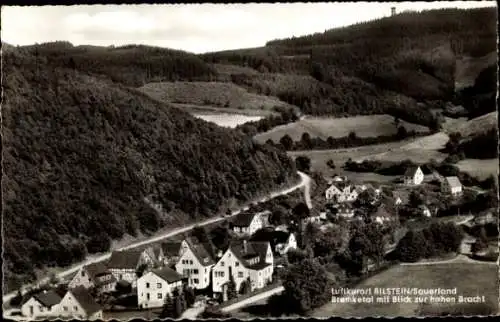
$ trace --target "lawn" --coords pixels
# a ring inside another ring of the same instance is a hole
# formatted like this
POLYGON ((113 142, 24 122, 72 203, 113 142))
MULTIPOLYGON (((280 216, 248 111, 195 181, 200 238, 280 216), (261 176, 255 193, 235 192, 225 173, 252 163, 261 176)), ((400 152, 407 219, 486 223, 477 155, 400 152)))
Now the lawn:
MULTIPOLYGON (((276 127, 269 131, 258 135, 255 137, 257 141, 264 142, 270 139, 277 143, 282 137, 287 134, 295 141, 299 141, 303 133, 307 132, 312 137, 319 137, 325 140, 329 137, 337 138, 348 136, 350 132, 355 132, 358 137, 373 137, 385 135, 392 135, 397 133, 397 127, 392 116, 384 114, 380 115, 358 116, 341 118, 321 117, 308 117, 299 121, 285 125, 276 127)), ((430 131, 427 127, 406 122, 401 120, 399 124, 404 126, 408 130, 413 130, 424 133, 430 131)))
POLYGON ((443 304, 395 303, 358 303, 354 304, 344 303, 329 303, 311 312, 311 317, 328 317, 332 316, 351 317, 384 316, 388 317, 405 316, 438 315, 447 312, 462 314, 480 314, 485 306, 493 308, 494 312, 498 312, 498 269, 496 265, 491 265, 472 263, 461 263, 459 264, 443 264, 406 266, 398 265, 372 277, 359 284, 354 288, 361 289, 380 287, 386 288, 403 287, 425 289, 432 289, 439 288, 450 289, 457 288, 457 295, 469 296, 484 295, 486 299, 485 303, 454 304, 450 303, 443 304))
POLYGON ((287 152, 291 156, 305 155, 311 159, 311 170, 321 172, 328 177, 334 174, 347 175, 352 180, 356 182, 379 182, 383 183, 391 181, 397 178, 397 176, 385 176, 372 173, 361 173, 345 171, 341 168, 349 158, 356 161, 361 161, 367 159, 377 159, 383 161, 401 161, 406 159, 410 159, 418 163, 423 163, 428 161, 433 158, 440 162, 447 155, 431 149, 439 149, 447 139, 446 134, 439 133, 432 135, 420 138, 403 141, 357 147, 344 149, 326 150, 294 151, 287 152), (336 168, 332 169, 325 164, 329 159, 333 160, 336 168))
POLYGON ((499 166, 499 159, 466 159, 459 161, 456 165, 460 170, 480 179, 484 179, 491 175, 498 176, 499 166))

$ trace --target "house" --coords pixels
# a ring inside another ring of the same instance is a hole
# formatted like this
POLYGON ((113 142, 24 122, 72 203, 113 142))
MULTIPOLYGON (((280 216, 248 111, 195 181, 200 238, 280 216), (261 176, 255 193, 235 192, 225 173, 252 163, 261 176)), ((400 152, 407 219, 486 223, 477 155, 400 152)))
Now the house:
POLYGON ((458 196, 462 194, 463 188, 461 183, 458 177, 454 176, 450 176, 452 177, 445 177, 445 179, 442 184, 442 191, 446 193, 448 193, 454 196, 458 196))
POLYGON ((165 265, 170 266, 175 265, 178 261, 181 255, 182 255, 181 242, 175 242, 171 241, 173 242, 164 242, 160 245, 162 249, 163 257, 161 258, 161 262, 165 265))
POLYGON ((161 307, 164 305, 167 294, 172 295, 173 289, 182 289, 183 281, 187 279, 169 267, 163 267, 158 269, 154 269, 141 276, 137 281, 137 289, 138 307, 142 309, 145 308, 154 308, 161 307))
POLYGON ((188 285, 196 289, 204 289, 208 287, 210 283, 211 269, 215 262, 213 258, 205 246, 187 239, 182 241, 181 248, 182 255, 180 257, 175 267, 177 273, 182 274, 183 276, 188 278, 188 285))
POLYGON ((154 265, 155 261, 148 249, 142 250, 132 249, 134 250, 113 251, 107 265, 108 270, 110 271, 118 282, 125 281, 131 284, 132 288, 136 288, 137 272, 143 267, 151 267, 154 265))
POLYGON ((212 278, 213 282, 212 287, 215 296, 221 296, 224 300, 227 288, 231 275, 236 287, 236 291, 240 293, 243 283, 247 280, 250 290, 262 288, 272 282, 273 267, 274 259, 272 250, 269 242, 259 242, 243 240, 231 243, 227 250, 215 265, 212 271, 212 278))
POLYGON ((326 200, 332 200, 339 203, 350 202, 356 200, 359 193, 354 186, 349 183, 345 181, 341 181, 337 182, 333 182, 329 188, 325 192, 325 196, 326 200))
POLYGON ((74 289, 68 290, 59 305, 59 316, 62 317, 74 319, 94 320, 103 318, 101 306, 95 302, 94 298, 90 294, 87 289, 83 287, 79 287, 74 289))
POLYGON ((410 166, 406 171, 403 178, 404 184, 409 185, 417 185, 421 184, 424 178, 424 174, 419 166, 410 166))
POLYGON ((255 242, 269 242, 274 253, 283 256, 291 249, 297 248, 297 242, 294 234, 287 232, 275 230, 269 230, 263 229, 256 232, 250 239, 250 241, 255 242))
POLYGON ((394 219, 394 216, 390 214, 392 213, 391 209, 387 206, 383 204, 381 204, 378 208, 376 212, 372 215, 373 220, 379 224, 383 224, 390 221, 394 219))
POLYGON ((56 317, 59 313, 58 309, 60 303, 62 299, 55 291, 51 290, 44 290, 30 297, 21 307, 21 312, 23 316, 32 319, 39 318, 56 317))
POLYGON ((354 217, 354 210, 351 203, 344 203, 340 204, 337 204, 329 205, 327 210, 331 213, 329 214, 339 217, 346 218, 350 218, 354 217))
POLYGON ((237 234, 242 235, 252 235, 258 230, 265 227, 269 226, 269 222, 268 220, 270 212, 266 211, 264 212, 255 213, 247 212, 241 213, 236 216, 231 223, 231 227, 233 231, 237 234))
POLYGON ((95 287, 98 291, 103 293, 110 292, 114 291, 116 284, 116 279, 113 275, 107 268, 105 264, 99 262, 86 265, 79 269, 71 281, 69 282, 68 287, 71 289, 79 287, 90 288, 95 287))

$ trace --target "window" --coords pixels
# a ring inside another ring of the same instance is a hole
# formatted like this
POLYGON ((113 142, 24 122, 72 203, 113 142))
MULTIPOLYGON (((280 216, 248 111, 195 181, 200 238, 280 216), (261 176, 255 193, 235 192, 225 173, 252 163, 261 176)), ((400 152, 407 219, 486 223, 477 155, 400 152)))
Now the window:
POLYGON ((39 306, 39 311, 42 312, 43 312, 43 307, 41 306, 39 306))
POLYGON ((78 311, 78 307, 76 306, 73 307, 74 311, 78 311))
POLYGON ((119 274, 119 279, 122 280, 123 278, 123 274, 119 274))
POLYGON ((243 272, 238 272, 238 277, 241 278, 243 277, 243 272))
POLYGON ((146 283, 146 288, 149 288, 150 287, 150 283, 146 283))
POLYGON ((146 296, 147 300, 151 299, 150 298, 150 293, 147 293, 146 296))
POLYGON ((162 283, 157 283, 157 288, 160 288, 158 289, 162 288, 162 283))
POLYGON ((162 293, 158 293, 157 296, 158 299, 162 299, 162 293))
POLYGON ((199 282, 199 280, 197 279, 193 279, 194 284, 198 284, 199 282))
POLYGON ((81 272, 81 276, 85 276, 85 272, 83 269, 81 272))
POLYGON ((63 309, 64 311, 68 311, 68 307, 67 306, 63 306, 63 309))
POLYGON ((238 267, 239 266, 239 262, 235 262, 235 266, 238 267))
POLYGON ((225 264, 223 260, 221 263, 221 266, 225 266, 225 264))
POLYGON ((184 277, 185 276, 189 276, 189 269, 184 269, 183 272, 184 277))
POLYGON ((193 265, 193 260, 190 260, 189 263, 191 265, 193 265))
POLYGON ((193 274, 198 274, 199 272, 199 270, 197 269, 193 269, 193 274))

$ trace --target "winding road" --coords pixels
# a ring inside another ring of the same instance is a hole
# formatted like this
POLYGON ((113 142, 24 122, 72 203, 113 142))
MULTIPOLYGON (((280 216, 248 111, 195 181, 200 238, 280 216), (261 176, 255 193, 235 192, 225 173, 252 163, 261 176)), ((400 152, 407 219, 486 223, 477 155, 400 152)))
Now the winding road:
MULTIPOLYGON (((222 216, 214 217, 198 223, 174 229, 166 233, 143 240, 118 249, 116 250, 123 250, 132 249, 168 238, 191 230, 196 226, 204 226, 225 220, 229 217, 238 215, 242 211, 249 209, 245 206, 239 210, 235 211, 229 216, 222 216)), ((285 195, 303 187, 307 206, 310 208, 312 207, 310 192, 310 188, 312 180, 308 175, 302 172, 298 171, 298 173, 301 179, 299 183, 289 188, 283 189, 272 193, 268 196, 257 201, 259 202, 263 202, 281 195, 285 195)), ((88 257, 85 261, 71 267, 57 274, 57 278, 62 279, 66 278, 77 271, 83 266, 93 263, 103 261, 107 259, 111 256, 111 252, 106 253, 101 255, 88 257)), ((24 290, 29 287, 38 287, 48 282, 50 278, 46 277, 33 284, 24 285, 21 289, 24 290)), ((3 296, 3 305, 9 301, 17 294, 17 290, 3 296)))

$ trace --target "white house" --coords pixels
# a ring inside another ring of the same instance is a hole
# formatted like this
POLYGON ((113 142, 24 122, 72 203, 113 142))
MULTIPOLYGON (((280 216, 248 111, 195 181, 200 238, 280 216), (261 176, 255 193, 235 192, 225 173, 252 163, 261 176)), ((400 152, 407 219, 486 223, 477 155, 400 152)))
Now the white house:
POLYGON ((404 184, 409 185, 417 185, 421 184, 424 179, 424 175, 420 167, 418 166, 412 166, 407 169, 405 173, 403 178, 404 184))
POLYGON ((213 258, 207 250, 204 245, 194 243, 186 239, 182 242, 181 249, 182 254, 175 266, 176 272, 183 275, 183 276, 188 278, 188 285, 196 289, 204 289, 208 287, 210 283, 211 269, 215 263, 213 258))
POLYGON ((325 196, 326 200, 333 200, 339 203, 356 201, 359 193, 354 186, 345 181, 340 181, 338 182, 333 182, 331 186, 325 191, 325 196))
POLYGON ((55 291, 51 290, 44 290, 30 297, 21 307, 21 312, 23 316, 32 319, 43 318, 56 317, 59 313, 58 308, 60 303, 62 299, 55 291))
POLYGON ((140 268, 145 266, 150 268, 154 265, 155 261, 151 256, 149 251, 145 250, 137 250, 113 251, 107 265, 108 270, 111 272, 117 281, 125 281, 131 284, 132 288, 136 288, 137 273, 140 268))
POLYGON ((79 287, 74 289, 68 290, 59 305, 59 316, 62 318, 71 319, 94 320, 103 318, 102 309, 100 305, 96 303, 94 299, 84 287, 79 287))
POLYGON ((101 263, 94 263, 81 267, 77 272, 68 285, 70 289, 79 287, 90 288, 96 288, 100 292, 106 293, 114 291, 116 284, 116 279, 111 272, 107 269, 105 264, 101 263))
POLYGON ((422 215, 426 217, 431 217, 431 212, 429 208, 425 205, 421 205, 420 207, 419 205, 419 210, 422 215))
POLYGON ((450 176, 452 177, 445 177, 445 179, 442 183, 442 191, 446 193, 450 194, 454 196, 458 196, 458 195, 462 194, 463 188, 461 183, 458 177, 454 176, 450 176))
POLYGON ((234 280, 237 292, 240 292, 244 281, 249 281, 250 290, 261 288, 272 282, 273 267, 274 259, 272 250, 269 242, 256 242, 243 240, 242 242, 238 241, 231 244, 228 249, 215 265, 212 271, 212 277, 213 281, 212 288, 215 297, 218 295, 224 298, 228 283, 231 275, 234 280))
POLYGON ((172 295, 173 289, 182 289, 184 277, 176 272, 176 271, 168 267, 163 267, 163 268, 151 270, 137 280, 137 288, 138 308, 153 308, 162 307, 168 294, 172 295))
POLYGON ((245 212, 240 214, 235 217, 231 223, 232 230, 237 234, 242 235, 251 235, 256 232, 256 231, 269 225, 268 219, 270 211, 264 211, 266 212, 255 213, 251 213, 245 212))
POLYGON ((354 210, 351 204, 347 203, 346 204, 338 205, 336 208, 337 212, 336 215, 343 218, 350 218, 354 217, 354 210))

